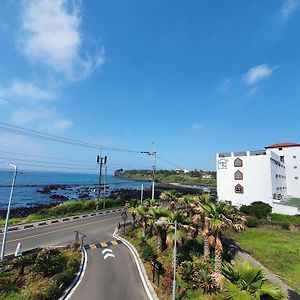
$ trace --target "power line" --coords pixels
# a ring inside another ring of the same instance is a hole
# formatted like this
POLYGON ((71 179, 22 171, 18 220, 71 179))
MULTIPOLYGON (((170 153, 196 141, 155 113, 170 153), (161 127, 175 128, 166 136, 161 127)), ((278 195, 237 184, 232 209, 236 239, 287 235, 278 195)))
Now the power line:
POLYGON ((21 153, 13 152, 4 151, 0 150, 0 153, 10 154, 14 155, 23 156, 39 158, 43 158, 57 160, 68 161, 73 162, 90 163, 90 161, 86 161, 80 160, 70 159, 59 157, 46 156, 30 154, 21 153))
MULTIPOLYGON (((47 164, 54 165, 52 164, 58 165, 73 166, 84 167, 88 167, 89 165, 77 164, 66 163, 58 162, 50 162, 38 160, 30 160, 19 158, 4 157, 0 157, 0 159, 5 160, 19 161, 24 162, 42 163, 47 164)), ((90 166, 92 169, 92 165, 91 164, 90 166)), ((96 167, 95 164, 93 167, 96 167)))
MULTIPOLYGON (((16 105, 22 106, 33 111, 35 111, 48 117, 49 113, 50 112, 41 108, 34 107, 24 103, 18 101, 11 98, 0 96, 0 99, 6 101, 6 102, 10 102, 16 105)), ((77 124, 73 124, 77 127, 80 127, 85 129, 92 130, 99 133, 99 129, 89 126, 84 125, 86 124, 79 123, 81 124, 75 123, 77 124)), ((124 136, 119 136, 122 138, 124 138, 124 136)), ((116 135, 115 132, 112 134, 116 135)), ((132 136, 129 137, 132 139, 132 136)), ((104 131, 107 132, 107 130, 104 131)))
POLYGON ((55 135, 42 132, 35 130, 28 129, 23 127, 12 125, 4 122, 0 122, 3 125, 8 127, 6 127, 0 126, 0 130, 11 133, 27 136, 46 140, 65 144, 69 144, 77 146, 80 146, 88 148, 101 149, 109 151, 125 152, 134 153, 148 153, 148 151, 144 151, 125 149, 106 146, 87 142, 55 135))
MULTIPOLYGON (((76 167, 61 166, 53 165, 53 166, 45 164, 41 165, 42 164, 37 164, 29 163, 31 164, 24 163, 20 162, 22 163, 18 163, 18 166, 32 167, 45 168, 63 169, 78 170, 93 171, 95 170, 90 168, 76 167)), ((0 163, 6 163, 6 161, 0 161, 0 163)))

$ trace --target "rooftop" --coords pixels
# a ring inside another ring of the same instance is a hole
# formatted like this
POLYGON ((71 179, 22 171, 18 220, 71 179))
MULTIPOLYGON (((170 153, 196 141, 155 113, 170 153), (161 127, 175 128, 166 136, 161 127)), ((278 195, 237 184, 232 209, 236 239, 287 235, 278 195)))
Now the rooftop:
POLYGON ((300 147, 300 144, 292 142, 286 142, 284 143, 279 143, 264 147, 267 149, 272 148, 278 148, 293 147, 300 147))

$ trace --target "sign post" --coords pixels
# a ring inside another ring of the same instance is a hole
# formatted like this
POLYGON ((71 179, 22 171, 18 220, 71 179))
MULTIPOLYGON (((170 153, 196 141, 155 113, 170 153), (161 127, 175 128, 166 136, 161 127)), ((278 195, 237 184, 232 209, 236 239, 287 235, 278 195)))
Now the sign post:
POLYGON ((157 283, 159 287, 160 279, 160 273, 162 268, 162 264, 156 260, 154 259, 151 260, 152 270, 152 280, 153 284, 157 279, 157 283))

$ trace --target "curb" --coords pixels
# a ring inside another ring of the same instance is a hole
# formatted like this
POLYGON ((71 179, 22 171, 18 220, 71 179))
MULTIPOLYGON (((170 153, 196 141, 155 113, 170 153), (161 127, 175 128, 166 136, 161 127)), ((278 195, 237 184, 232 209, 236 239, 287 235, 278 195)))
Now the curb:
MULTIPOLYGON (((115 208, 117 209, 104 210, 99 212, 95 212, 87 214, 64 217, 56 219, 50 219, 45 221, 41 221, 32 223, 26 223, 18 225, 13 226, 8 228, 8 232, 29 229, 37 227, 41 227, 59 223, 64 223, 80 219, 84 219, 101 215, 109 214, 121 211, 126 210, 125 208, 115 208)), ((0 229, 0 234, 4 232, 0 229)))
POLYGON ((142 261, 135 247, 129 242, 123 238, 118 235, 118 229, 116 228, 113 234, 113 238, 114 237, 121 240, 128 249, 129 249, 133 256, 137 266, 139 274, 147 294, 148 298, 151 300, 159 300, 159 299, 149 279, 145 269, 142 261))
POLYGON ((77 273, 75 278, 68 288, 64 291, 62 295, 58 300, 68 300, 73 294, 81 282, 84 276, 86 270, 87 262, 87 253, 85 249, 83 247, 82 250, 82 255, 80 267, 78 272, 77 273))

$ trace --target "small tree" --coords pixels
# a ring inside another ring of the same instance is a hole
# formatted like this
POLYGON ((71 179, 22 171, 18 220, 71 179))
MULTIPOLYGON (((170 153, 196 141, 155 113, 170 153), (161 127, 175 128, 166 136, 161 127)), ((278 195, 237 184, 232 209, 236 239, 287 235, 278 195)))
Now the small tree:
POLYGON ((268 204, 260 201, 255 201, 257 202, 252 202, 249 206, 243 205, 240 207, 240 211, 243 213, 247 215, 254 216, 259 219, 263 219, 270 215, 272 211, 272 207, 268 204))
POLYGON ((266 299, 274 299, 278 300, 283 298, 282 293, 278 287, 272 283, 268 282, 262 270, 255 266, 254 266, 247 262, 243 262, 234 266, 228 263, 223 264, 222 268, 222 272, 226 279, 227 279, 224 285, 224 292, 226 296, 226 299, 232 300, 249 299, 261 299, 261 297, 269 297, 266 299))
POLYGON ((58 256, 59 251, 55 250, 47 249, 43 249, 38 255, 35 261, 34 266, 35 271, 42 273, 43 277, 46 277, 55 273, 61 265, 61 261, 59 255, 58 256))

